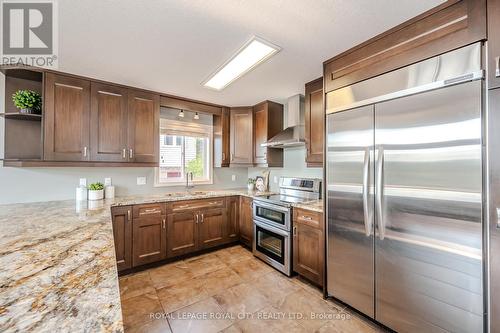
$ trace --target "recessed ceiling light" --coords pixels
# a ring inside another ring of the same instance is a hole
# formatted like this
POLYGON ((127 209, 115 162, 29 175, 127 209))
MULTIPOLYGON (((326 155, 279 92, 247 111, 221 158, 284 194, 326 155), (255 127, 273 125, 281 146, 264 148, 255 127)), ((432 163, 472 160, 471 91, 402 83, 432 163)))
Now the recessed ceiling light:
POLYGON ((252 37, 245 45, 236 52, 236 54, 232 57, 203 83, 204 86, 212 89, 221 90, 240 77, 276 53, 280 51, 279 47, 260 38, 256 37, 252 37))

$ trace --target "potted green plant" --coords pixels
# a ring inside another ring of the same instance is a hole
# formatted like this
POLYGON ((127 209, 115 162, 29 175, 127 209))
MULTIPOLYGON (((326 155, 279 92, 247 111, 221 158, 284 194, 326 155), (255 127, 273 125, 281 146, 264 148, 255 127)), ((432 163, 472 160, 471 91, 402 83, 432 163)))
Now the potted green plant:
POLYGON ((34 91, 30 90, 18 90, 12 95, 12 99, 14 103, 14 105, 18 108, 20 113, 31 114, 41 114, 41 109, 42 99, 40 94, 34 91))
POLYGON ((102 183, 98 182, 94 183, 93 183, 88 186, 88 200, 94 201, 97 200, 102 200, 104 196, 104 186, 102 183))
POLYGON ((249 191, 254 191, 255 189, 255 179, 253 178, 248 178, 248 181, 247 186, 249 191))

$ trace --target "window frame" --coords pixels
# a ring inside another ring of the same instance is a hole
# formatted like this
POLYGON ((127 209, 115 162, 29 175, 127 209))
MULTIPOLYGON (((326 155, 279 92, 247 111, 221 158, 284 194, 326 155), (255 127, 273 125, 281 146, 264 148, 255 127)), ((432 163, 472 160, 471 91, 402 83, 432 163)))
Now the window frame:
MULTIPOLYGON (((208 179, 199 180, 193 179, 192 185, 209 185, 213 184, 213 126, 209 125, 195 123, 191 123, 166 119, 167 125, 162 128, 162 120, 160 117, 160 135, 162 135, 162 130, 173 133, 169 135, 178 135, 194 137, 197 136, 208 137, 208 152, 207 156, 208 160, 207 162, 208 168, 208 179)), ((175 181, 164 183, 159 182, 159 172, 160 166, 154 168, 154 187, 161 187, 184 186, 186 185, 186 181, 185 177, 182 181, 175 181)), ((186 174, 185 169, 185 159, 184 155, 185 145, 185 140, 184 138, 182 147, 184 175, 186 174)), ((159 153, 161 153, 161 148, 159 153)), ((160 138, 158 138, 159 142, 160 138)))

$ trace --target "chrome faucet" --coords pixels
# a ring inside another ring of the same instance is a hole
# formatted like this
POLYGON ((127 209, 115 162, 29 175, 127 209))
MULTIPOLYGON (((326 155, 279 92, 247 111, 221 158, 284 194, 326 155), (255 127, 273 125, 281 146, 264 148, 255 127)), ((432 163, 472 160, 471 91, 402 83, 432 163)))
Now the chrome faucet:
POLYGON ((186 175, 186 189, 189 189, 194 188, 193 179, 193 174, 192 172, 188 172, 186 175))

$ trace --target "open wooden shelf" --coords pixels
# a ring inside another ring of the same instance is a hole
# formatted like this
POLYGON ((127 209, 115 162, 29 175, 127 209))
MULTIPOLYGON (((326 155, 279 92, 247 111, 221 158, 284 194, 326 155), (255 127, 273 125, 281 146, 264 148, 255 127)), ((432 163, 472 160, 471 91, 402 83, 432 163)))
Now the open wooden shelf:
POLYGON ((25 120, 34 121, 41 121, 42 117, 40 114, 32 114, 14 113, 0 113, 0 117, 3 117, 7 119, 25 120))
POLYGON ((4 167, 157 167, 160 165, 157 163, 149 163, 127 162, 97 162, 75 161, 46 161, 35 159, 6 159, 2 161, 4 167))

